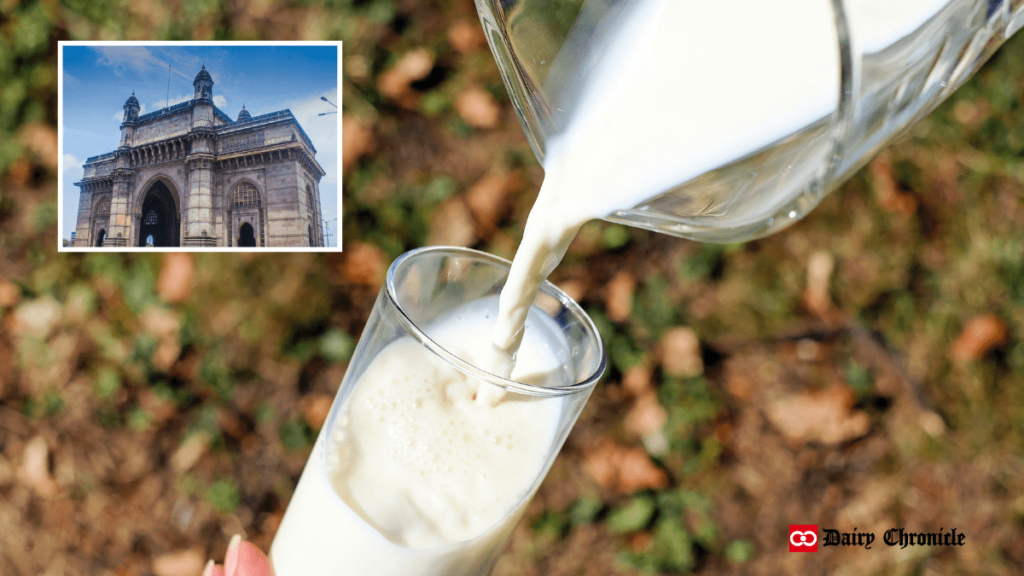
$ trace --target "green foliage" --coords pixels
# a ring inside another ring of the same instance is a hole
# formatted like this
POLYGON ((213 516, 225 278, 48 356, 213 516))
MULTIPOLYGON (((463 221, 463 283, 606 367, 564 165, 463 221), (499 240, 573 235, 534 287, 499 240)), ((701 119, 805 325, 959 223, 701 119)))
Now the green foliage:
POLYGON ((374 0, 366 7, 366 14, 370 21, 379 24, 385 24, 391 21, 394 17, 397 9, 395 3, 391 0, 374 0))
POLYGON ((690 426, 710 421, 720 408, 718 401, 713 395, 706 379, 702 376, 687 378, 681 378, 673 377, 665 378, 658 390, 659 398, 664 406, 668 407, 670 427, 690 426))
POLYGON ((753 559, 756 553, 756 549, 752 543, 746 540, 741 539, 729 543, 725 549, 725 556, 730 563, 737 564, 743 564, 748 562, 753 559))
POLYGON ((233 386, 229 373, 229 369, 223 356, 215 350, 207 354, 204 358, 201 364, 199 374, 200 378, 214 389, 222 400, 226 401, 230 399, 233 386))
POLYGON ((40 205, 34 215, 33 224, 34 232, 41 233, 53 226, 57 224, 58 208, 55 198, 53 201, 47 202, 40 205))
POLYGON ((62 4, 70 10, 83 16, 95 23, 100 24, 104 23, 110 18, 111 14, 117 13, 120 3, 118 0, 62 0, 62 4))
POLYGON ((223 514, 228 514, 233 512, 239 507, 241 498, 238 486, 230 479, 219 479, 211 484, 207 489, 205 493, 204 499, 218 511, 223 514))
POLYGON ((694 256, 678 263, 677 268, 677 275, 679 280, 683 282, 691 282, 708 278, 712 272, 719 264, 726 250, 726 246, 718 244, 701 244, 699 247, 699 252, 694 256))
POLYGON ((428 203, 438 203, 451 197, 455 192, 457 188, 457 184, 450 176, 444 175, 440 175, 431 179, 422 190, 422 200, 428 203))
POLYGON ((50 417, 55 416, 61 413, 65 406, 65 401, 59 392, 55 390, 48 390, 44 396, 43 401, 43 411, 45 415, 50 417))
POLYGON ((200 490, 200 480, 194 472, 188 472, 176 478, 174 484, 177 491, 187 496, 194 496, 199 494, 200 490))
POLYGON ((617 250, 626 246, 631 241, 631 233, 629 229, 624 226, 616 224, 610 224, 605 227, 602 236, 604 247, 609 250, 617 250))
POLYGON ((845 378, 847 383, 853 391, 856 397, 861 398, 868 396, 873 391, 874 377, 871 371, 854 360, 852 360, 846 365, 845 378))
POLYGON ((111 367, 103 367, 97 373, 94 382, 94 388, 97 395, 101 398, 109 398, 115 395, 121 388, 121 379, 117 370, 111 367))
POLYGON ((306 449, 312 446, 315 436, 310 427, 304 422, 300 420, 290 420, 282 424, 279 428, 279 436, 283 444, 288 450, 297 451, 306 449))
POLYGON ((327 360, 334 363, 344 363, 350 360, 356 344, 355 339, 347 333, 339 329, 330 329, 320 339, 319 346, 321 355, 327 360))
POLYGON ((689 535, 678 519, 663 517, 656 522, 653 532, 651 550, 643 552, 627 552, 621 553, 616 557, 621 563, 646 573, 666 572, 675 574, 688 572, 695 567, 695 558, 693 544, 689 535))
POLYGON ((147 430, 152 427, 153 421, 152 414, 139 406, 134 406, 129 412, 126 419, 126 423, 133 431, 140 432, 147 430))
POLYGON ((669 327, 679 324, 679 313, 676 306, 669 297, 669 283, 661 275, 648 277, 636 295, 631 322, 636 326, 643 328, 645 336, 650 337, 660 334, 669 327))
POLYGON ((204 433, 210 438, 212 443, 220 440, 221 436, 219 424, 219 418, 215 406, 211 403, 206 403, 201 405, 192 411, 192 420, 185 433, 186 437, 196 433, 204 433))
POLYGON ((656 511, 655 499, 650 494, 642 494, 632 498, 626 504, 611 511, 605 521, 610 532, 617 533, 633 532, 645 528, 650 522, 656 511))
POLYGON ((563 514, 559 514, 551 510, 546 510, 538 519, 534 521, 532 527, 535 533, 539 538, 546 539, 558 539, 564 537, 568 531, 571 525, 569 519, 563 514))
POLYGON ((607 349, 611 364, 621 372, 626 371, 639 363, 643 356, 643 351, 638 347, 638 343, 634 339, 627 335, 623 334, 617 334, 610 339, 612 340, 606 342, 607 349))
POLYGON ((422 114, 429 117, 436 117, 449 111, 452 106, 451 101, 447 94, 439 90, 434 90, 424 94, 419 103, 419 109, 422 114))
POLYGON ((570 522, 573 526, 577 526, 590 523, 596 520, 604 508, 604 504, 600 499, 593 497, 585 497, 574 502, 569 512, 569 518, 570 522))
POLYGON ((150 258, 140 258, 134 262, 130 272, 122 277, 122 285, 126 302, 133 312, 137 314, 141 313, 147 306, 156 302, 154 265, 150 258))
POLYGON ((692 542, 689 535, 682 525, 678 518, 662 517, 656 524, 654 532, 654 546, 653 555, 656 559, 658 569, 677 573, 690 571, 694 566, 695 560, 692 542))
MULTIPOLYGON (((12 9, 4 14, 5 36, 0 43, 0 76, 4 88, 0 92, 0 175, 5 174, 9 166, 21 153, 21 144, 12 135, 22 123, 45 121, 48 113, 45 103, 56 86, 56 78, 50 69, 51 63, 41 61, 49 47, 49 41, 54 24, 44 4, 38 1, 11 5, 12 9)), ((55 213, 55 207, 48 201, 42 215, 37 214, 36 225, 43 221, 48 222, 55 213)))
POLYGON ((593 307, 586 310, 587 314, 593 322, 603 342, 607 346, 615 336, 616 330, 615 326, 602 310, 593 307))
POLYGON ((257 405, 254 411, 254 418, 256 422, 261 424, 271 422, 275 419, 275 411, 272 404, 267 401, 260 401, 257 405))

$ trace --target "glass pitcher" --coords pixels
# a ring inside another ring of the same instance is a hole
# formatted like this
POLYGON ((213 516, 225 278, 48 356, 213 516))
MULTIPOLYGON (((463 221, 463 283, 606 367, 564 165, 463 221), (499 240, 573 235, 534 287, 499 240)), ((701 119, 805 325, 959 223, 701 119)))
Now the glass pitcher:
MULTIPOLYGON (((828 29, 828 46, 818 45, 815 50, 835 50, 830 70, 816 78, 828 93, 829 106, 817 119, 772 133, 751 125, 750 132, 771 133, 771 139, 730 148, 735 154, 654 190, 631 208, 613 211, 606 220, 701 241, 734 242, 768 235, 795 222, 909 126, 929 112, 962 84, 1003 42, 1024 25, 1024 0, 793 0, 765 3, 760 0, 737 0, 727 3, 699 3, 694 0, 475 0, 488 41, 530 145, 543 165, 547 146, 571 124, 574 89, 597 68, 615 37, 616 21, 626 19, 630 12, 670 2, 692 2, 691 8, 703 12, 686 24, 690 33, 701 31, 693 26, 720 25, 728 17, 726 32, 746 29, 754 34, 736 32, 730 49, 741 56, 736 62, 746 64, 744 53, 755 58, 766 45, 758 34, 788 34, 799 38, 801 30, 779 31, 812 8, 827 16, 820 26, 808 26, 806 32, 817 34, 821 26, 828 29), (757 19, 762 5, 770 5, 772 22, 757 19), (708 22, 709 5, 719 5, 721 18, 708 22)), ((747 100, 756 108, 762 88, 769 92, 772 87, 752 81, 747 100)), ((722 77, 731 71, 730 61, 722 60, 722 77)), ((767 109, 751 117, 768 118, 774 113, 767 109)), ((749 111, 750 105, 734 108, 738 116, 749 111)), ((679 63, 695 56, 678 54, 679 63)), ((615 66, 630 67, 629 62, 616 62, 615 66)))

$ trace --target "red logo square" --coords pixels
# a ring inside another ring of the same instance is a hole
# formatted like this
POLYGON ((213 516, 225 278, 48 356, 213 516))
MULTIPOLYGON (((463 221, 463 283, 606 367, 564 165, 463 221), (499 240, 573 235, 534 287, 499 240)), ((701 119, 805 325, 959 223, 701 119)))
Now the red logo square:
POLYGON ((818 552, 818 525, 789 525, 789 552, 818 552))

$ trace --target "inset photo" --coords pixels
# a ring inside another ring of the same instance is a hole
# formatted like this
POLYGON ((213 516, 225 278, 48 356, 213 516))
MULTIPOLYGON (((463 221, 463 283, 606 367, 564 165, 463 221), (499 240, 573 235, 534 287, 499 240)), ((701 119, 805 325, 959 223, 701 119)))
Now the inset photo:
POLYGON ((341 42, 59 42, 59 142, 62 164, 59 176, 59 251, 320 251, 341 249, 339 131, 341 42))

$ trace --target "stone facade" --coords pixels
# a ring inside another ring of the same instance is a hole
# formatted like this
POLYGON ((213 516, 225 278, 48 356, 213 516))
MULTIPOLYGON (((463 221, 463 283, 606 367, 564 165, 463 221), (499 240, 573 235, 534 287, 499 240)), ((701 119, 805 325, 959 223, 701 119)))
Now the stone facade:
POLYGON ((140 116, 140 105, 134 94, 125 102, 119 149, 87 159, 80 183, 80 198, 74 245, 115 247, 138 246, 184 246, 188 247, 239 246, 322 247, 323 243, 319 183, 325 173, 315 158, 315 148, 289 109, 253 117, 243 108, 235 122, 212 103, 213 79, 204 67, 194 79, 195 95, 192 100, 140 116))

